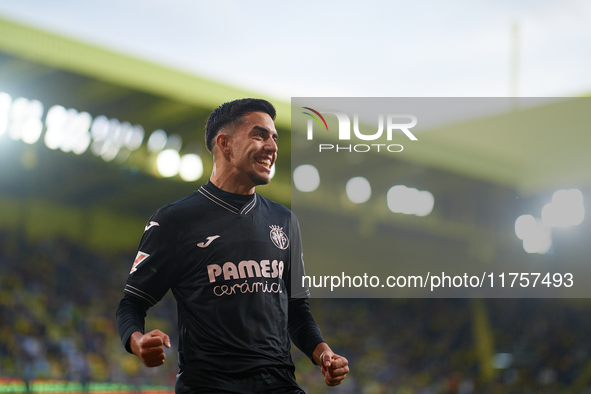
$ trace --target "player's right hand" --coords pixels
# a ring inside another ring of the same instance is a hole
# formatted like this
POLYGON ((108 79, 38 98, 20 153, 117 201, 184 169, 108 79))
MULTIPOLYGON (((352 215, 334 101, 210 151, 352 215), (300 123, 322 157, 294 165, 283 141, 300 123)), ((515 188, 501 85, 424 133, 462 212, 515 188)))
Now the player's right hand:
POLYGON ((169 336, 161 331, 157 329, 142 335, 139 331, 134 332, 130 338, 130 347, 133 353, 148 367, 155 367, 164 364, 166 356, 165 355, 163 346, 170 348, 171 345, 169 336))

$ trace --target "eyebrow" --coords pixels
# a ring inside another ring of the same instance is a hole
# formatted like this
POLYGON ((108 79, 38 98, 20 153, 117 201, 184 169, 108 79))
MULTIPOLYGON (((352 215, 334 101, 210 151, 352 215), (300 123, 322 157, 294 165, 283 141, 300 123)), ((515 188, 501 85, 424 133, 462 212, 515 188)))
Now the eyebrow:
POLYGON ((276 132, 274 132, 266 128, 261 126, 255 125, 254 127, 253 125, 253 130, 256 130, 263 131, 269 134, 272 134, 275 139, 278 139, 278 133, 276 132))

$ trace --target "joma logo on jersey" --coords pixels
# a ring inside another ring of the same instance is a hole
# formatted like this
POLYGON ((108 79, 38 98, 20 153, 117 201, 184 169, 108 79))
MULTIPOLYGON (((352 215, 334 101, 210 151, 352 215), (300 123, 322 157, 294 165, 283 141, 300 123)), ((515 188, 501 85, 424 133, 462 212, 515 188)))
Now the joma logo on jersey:
POLYGON ((207 266, 208 276, 211 283, 215 282, 217 278, 223 275, 224 280, 238 279, 258 277, 271 278, 282 278, 284 268, 284 264, 282 261, 272 260, 261 260, 260 263, 254 260, 243 260, 237 266, 231 262, 225 262, 221 268, 219 264, 211 264, 207 266))

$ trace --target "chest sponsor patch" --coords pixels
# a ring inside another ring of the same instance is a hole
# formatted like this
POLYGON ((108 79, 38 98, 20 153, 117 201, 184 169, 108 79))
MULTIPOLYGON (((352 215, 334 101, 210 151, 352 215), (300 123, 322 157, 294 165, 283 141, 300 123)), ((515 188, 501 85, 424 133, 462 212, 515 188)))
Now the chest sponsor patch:
POLYGON ((270 226, 270 238, 276 247, 282 250, 286 250, 289 245, 289 240, 282 227, 275 225, 270 226))

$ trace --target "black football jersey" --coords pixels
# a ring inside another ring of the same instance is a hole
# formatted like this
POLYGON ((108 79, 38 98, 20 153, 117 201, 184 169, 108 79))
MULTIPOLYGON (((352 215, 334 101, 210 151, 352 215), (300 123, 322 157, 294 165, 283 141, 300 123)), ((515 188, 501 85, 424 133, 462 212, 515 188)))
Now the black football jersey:
MULTIPOLYGON (((242 196, 220 190, 210 182, 188 196, 157 211, 148 222, 124 290, 126 294, 154 306, 170 288, 178 304, 179 350, 179 365, 182 371, 184 366, 223 371, 228 369, 228 362, 234 372, 243 372, 263 366, 293 367, 290 354, 290 340, 288 332, 288 302, 290 298, 308 297, 307 288, 301 288, 292 295, 291 278, 292 272, 303 272, 300 235, 297 220, 288 209, 257 194, 242 196)), ((316 343, 323 340, 318 332, 316 343)))

